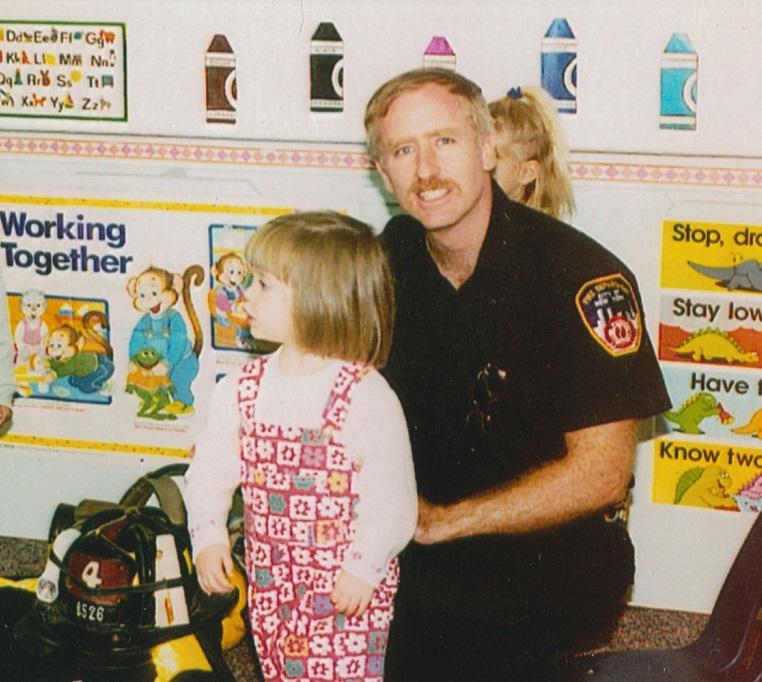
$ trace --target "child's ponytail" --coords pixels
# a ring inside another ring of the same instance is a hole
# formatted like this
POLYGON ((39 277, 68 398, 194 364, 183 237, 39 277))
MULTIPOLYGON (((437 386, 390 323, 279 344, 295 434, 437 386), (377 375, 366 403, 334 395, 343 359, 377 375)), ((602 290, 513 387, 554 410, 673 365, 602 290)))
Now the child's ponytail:
POLYGON ((558 218, 569 219, 574 211, 574 202, 569 170, 568 148, 551 99, 542 88, 529 86, 512 89, 508 96, 490 104, 490 108, 495 124, 498 154, 514 153, 521 161, 536 160, 540 167, 535 181, 528 186, 524 202, 537 209, 558 218), (509 134, 512 142, 512 150, 500 149, 507 143, 500 138, 502 130, 509 134))

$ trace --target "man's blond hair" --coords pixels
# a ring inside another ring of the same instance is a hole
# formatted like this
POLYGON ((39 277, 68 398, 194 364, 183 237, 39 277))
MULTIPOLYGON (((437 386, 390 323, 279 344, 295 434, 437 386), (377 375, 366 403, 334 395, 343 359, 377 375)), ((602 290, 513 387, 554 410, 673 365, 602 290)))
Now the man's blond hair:
POLYGON ((401 95, 421 88, 429 84, 440 85, 448 89, 451 93, 462 97, 466 102, 470 117, 478 134, 484 138, 492 132, 493 125, 488 106, 480 88, 470 80, 456 72, 441 68, 423 68, 406 72, 386 82, 371 97, 366 108, 364 121, 367 139, 367 150, 372 161, 379 162, 385 151, 380 137, 379 126, 380 120, 385 117, 392 103, 401 95))
POLYGON ((394 298, 391 274, 386 254, 379 240, 368 225, 349 216, 330 211, 314 211, 286 215, 273 219, 254 232, 245 248, 245 258, 252 269, 269 272, 291 288, 293 324, 298 345, 304 351, 354 362, 365 362, 377 367, 383 366, 388 356, 392 336, 394 315, 394 298))

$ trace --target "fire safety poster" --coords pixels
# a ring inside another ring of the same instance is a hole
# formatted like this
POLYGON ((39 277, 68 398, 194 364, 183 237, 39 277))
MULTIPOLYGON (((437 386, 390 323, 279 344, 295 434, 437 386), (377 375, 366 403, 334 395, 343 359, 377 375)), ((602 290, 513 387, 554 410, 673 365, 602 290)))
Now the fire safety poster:
POLYGON ((670 434, 655 441, 653 496, 656 502, 738 511, 758 511, 762 510, 762 308, 762 226, 758 225, 671 220, 663 222, 658 355, 674 407, 662 416, 670 434))

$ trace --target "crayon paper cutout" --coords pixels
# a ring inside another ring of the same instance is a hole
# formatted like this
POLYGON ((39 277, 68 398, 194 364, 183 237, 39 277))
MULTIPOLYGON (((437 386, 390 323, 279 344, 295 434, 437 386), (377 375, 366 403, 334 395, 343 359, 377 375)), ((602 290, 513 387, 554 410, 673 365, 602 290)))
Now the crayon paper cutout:
POLYGON ((762 290, 762 226, 687 221, 683 220, 669 220, 663 222, 661 275, 660 282, 662 287, 696 289, 718 293, 731 293, 736 296, 758 295, 762 290))
POLYGON ((206 97, 206 122, 211 123, 236 124, 237 95, 236 57, 226 36, 221 34, 215 34, 207 50, 205 57, 206 97))
POLYGON ((433 36, 423 55, 423 66, 426 68, 431 67, 435 67, 447 69, 454 71, 456 68, 456 56, 446 37, 442 36, 433 36))
POLYGON ((674 33, 670 39, 662 55, 661 66, 661 92, 660 129, 696 130, 697 98, 697 80, 698 56, 686 34, 674 33))
POLYGON ((311 103, 310 108, 312 112, 342 112, 344 104, 343 75, 343 41, 334 24, 329 22, 321 22, 311 38, 310 68, 311 88, 311 103))
POLYGON ((553 100, 557 109, 561 113, 577 113, 577 40, 566 18, 556 18, 551 23, 542 41, 541 62, 541 85, 549 94, 553 100))
POLYGON ((719 444, 702 441, 676 440, 669 438, 662 438, 654 440, 654 472, 652 493, 654 502, 659 503, 726 511, 762 512, 762 450, 735 445, 719 444))
POLYGON ((125 27, 124 23, 92 22, 75 23, 35 22, 0 20, 0 116, 127 121, 125 27))
POLYGON ((29 289, 21 293, 8 293, 10 323, 14 341, 14 373, 20 394, 24 397, 97 404, 110 404, 114 390, 111 378, 114 372, 113 350, 110 342, 108 304, 103 300, 52 296, 41 289, 29 289))
POLYGON ((203 345, 203 334, 191 296, 191 287, 203 285, 205 274, 201 265, 191 265, 180 275, 152 265, 127 281, 127 292, 135 309, 142 314, 132 330, 129 341, 129 364, 125 391, 135 396, 139 402, 137 416, 148 419, 173 421, 180 417, 194 414, 194 397, 191 388, 199 370, 199 358, 203 345), (183 307, 190 324, 192 336, 180 311, 183 307))

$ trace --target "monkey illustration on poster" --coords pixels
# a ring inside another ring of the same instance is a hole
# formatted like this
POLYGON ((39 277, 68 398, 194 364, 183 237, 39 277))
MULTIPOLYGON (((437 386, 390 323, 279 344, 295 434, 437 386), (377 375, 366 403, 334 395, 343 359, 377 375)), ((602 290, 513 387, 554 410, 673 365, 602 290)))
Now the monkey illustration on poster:
POLYGON ((143 314, 133 329, 129 341, 129 364, 126 383, 126 392, 135 395, 139 400, 138 417, 158 420, 174 420, 194 413, 194 397, 191 388, 199 370, 199 357, 203 344, 203 335, 191 296, 191 287, 203 284, 205 274, 201 265, 191 265, 180 275, 158 267, 150 266, 128 281, 127 290, 134 308, 143 314), (191 340, 186 323, 177 305, 181 298, 193 335, 191 340))
POLYGON ((15 355, 14 374, 22 396, 76 402, 110 404, 113 391, 111 379, 114 373, 113 352, 109 336, 109 319, 107 302, 102 300, 54 296, 38 289, 29 289, 19 294, 9 292, 10 323, 13 330, 15 355))

